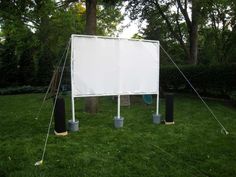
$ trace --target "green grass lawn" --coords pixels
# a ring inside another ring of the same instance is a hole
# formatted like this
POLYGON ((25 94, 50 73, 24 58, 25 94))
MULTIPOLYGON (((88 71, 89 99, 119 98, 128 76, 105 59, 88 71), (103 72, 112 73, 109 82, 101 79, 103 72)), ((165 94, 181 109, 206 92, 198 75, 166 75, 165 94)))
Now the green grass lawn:
MULTIPOLYGON (((226 106, 222 103, 213 101, 207 101, 219 119, 231 133, 227 136, 221 133, 221 129, 214 119, 198 99, 185 96, 176 96, 175 101, 175 125, 153 125, 151 117, 155 110, 155 104, 147 107, 139 96, 131 98, 131 107, 121 107, 121 115, 125 117, 123 129, 113 129, 113 118, 116 114, 116 103, 110 97, 100 98, 99 114, 91 115, 83 112, 83 99, 76 100, 76 116, 80 121, 80 132, 72 133, 65 137, 56 137, 53 133, 53 125, 49 139, 44 164, 35 168, 34 163, 40 160, 52 107, 51 100, 45 105, 38 120, 35 117, 43 98, 43 94, 29 94, 24 95, 0 96, 0 176, 19 176, 26 177, 30 176, 77 177, 81 177, 85 176, 90 177, 96 176, 107 177, 141 176, 154 177, 177 177, 206 176, 231 177, 236 176, 236 109, 226 106)), ((66 96, 67 119, 71 118, 70 98, 66 96)), ((164 114, 164 100, 161 100, 161 113, 164 114)))

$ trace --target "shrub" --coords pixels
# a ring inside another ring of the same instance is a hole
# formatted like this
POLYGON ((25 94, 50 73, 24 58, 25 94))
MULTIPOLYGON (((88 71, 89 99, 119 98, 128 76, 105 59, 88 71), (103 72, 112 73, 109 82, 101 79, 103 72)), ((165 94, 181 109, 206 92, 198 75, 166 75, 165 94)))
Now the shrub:
POLYGON ((230 96, 230 98, 236 106, 236 91, 233 92, 231 92, 229 96, 230 96))
POLYGON ((24 50, 20 57, 18 65, 19 69, 18 76, 18 84, 21 85, 30 85, 34 83, 33 81, 35 76, 35 69, 34 65, 32 52, 28 49, 24 50))
POLYGON ((19 87, 12 87, 4 88, 0 89, 0 95, 5 95, 16 94, 31 93, 41 93, 46 92, 47 88, 48 87, 38 87, 26 86, 23 86, 19 87))
MULTIPOLYGON (((206 94, 221 95, 230 95, 230 93, 236 90, 236 65, 226 66, 216 65, 218 66, 181 66, 180 68, 181 70, 186 76, 194 87, 199 91, 206 94)), ((168 67, 161 67, 160 74, 160 84, 163 90, 190 90, 190 86, 189 85, 177 69, 174 67, 166 66, 168 67)))

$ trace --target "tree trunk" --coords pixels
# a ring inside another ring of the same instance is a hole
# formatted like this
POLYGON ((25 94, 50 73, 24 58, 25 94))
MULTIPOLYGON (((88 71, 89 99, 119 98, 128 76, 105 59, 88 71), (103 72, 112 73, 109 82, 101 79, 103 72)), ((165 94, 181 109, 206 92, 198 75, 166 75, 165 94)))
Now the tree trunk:
POLYGON ((191 27, 194 29, 191 29, 190 36, 190 53, 189 64, 196 65, 198 61, 198 41, 197 43, 198 38, 197 27, 191 27))
MULTIPOLYGON (((86 22, 85 33, 89 35, 95 35, 96 33, 96 26, 97 22, 96 17, 96 10, 97 0, 86 0, 86 22)), ((98 98, 96 97, 89 97, 85 99, 85 112, 92 113, 97 113, 98 107, 98 98)))
POLYGON ((192 0, 192 23, 189 35, 190 45, 190 58, 189 63, 195 65, 197 64, 198 58, 198 29, 199 15, 200 11, 199 10, 199 0, 192 0))
POLYGON ((96 35, 96 27, 97 23, 96 16, 96 10, 97 0, 86 0, 86 20, 85 33, 88 35, 96 35))

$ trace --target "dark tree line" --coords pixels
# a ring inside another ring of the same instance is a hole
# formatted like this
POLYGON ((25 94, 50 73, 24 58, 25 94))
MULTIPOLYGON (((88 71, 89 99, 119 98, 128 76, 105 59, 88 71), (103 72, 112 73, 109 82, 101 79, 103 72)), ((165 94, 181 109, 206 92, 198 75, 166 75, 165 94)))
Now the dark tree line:
POLYGON ((99 0, 99 6, 95 5, 95 12, 93 11, 86 13, 86 8, 88 3, 97 3, 94 1, 89 1, 83 2, 69 0, 65 1, 41 0, 30 1, 28 0, 1 0, 0 3, 0 71, 0 87, 19 85, 48 85, 54 68, 60 59, 67 44, 71 34, 86 34, 90 23, 87 23, 89 16, 95 16, 91 13, 100 14, 95 17, 98 22, 97 26, 91 26, 91 28, 95 28, 97 35, 110 35, 117 31, 117 26, 123 18, 119 10, 120 6, 114 5, 104 8, 105 2, 99 0))

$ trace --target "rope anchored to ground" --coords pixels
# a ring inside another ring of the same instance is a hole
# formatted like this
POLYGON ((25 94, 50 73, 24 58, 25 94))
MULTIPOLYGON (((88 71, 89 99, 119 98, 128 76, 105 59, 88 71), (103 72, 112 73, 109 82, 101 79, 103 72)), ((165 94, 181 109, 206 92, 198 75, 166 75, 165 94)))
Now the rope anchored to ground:
POLYGON ((211 114, 213 117, 215 119, 222 129, 221 128, 221 132, 224 132, 227 136, 229 133, 223 125, 216 116, 213 111, 204 100, 198 92, 194 87, 189 80, 185 75, 180 69, 176 63, 175 63, 171 57, 167 52, 162 46, 161 44, 160 46, 161 48, 170 60, 178 70, 180 73, 184 78, 190 86, 194 91, 205 106, 211 114))
POLYGON ((42 156, 41 160, 36 162, 35 165, 36 166, 42 165, 44 160, 46 150, 47 146, 48 138, 49 138, 50 130, 52 122, 54 112, 56 104, 56 103, 58 96, 59 92, 62 79, 63 75, 63 73, 65 66, 68 55, 70 44, 70 40, 67 46, 66 54, 63 65, 62 70, 60 76, 59 82, 56 93, 55 98, 54 105, 53 103, 53 108, 52 110, 50 119, 48 127, 47 134, 45 140, 42 156))

